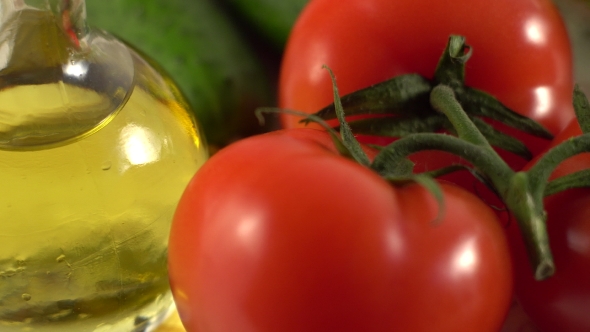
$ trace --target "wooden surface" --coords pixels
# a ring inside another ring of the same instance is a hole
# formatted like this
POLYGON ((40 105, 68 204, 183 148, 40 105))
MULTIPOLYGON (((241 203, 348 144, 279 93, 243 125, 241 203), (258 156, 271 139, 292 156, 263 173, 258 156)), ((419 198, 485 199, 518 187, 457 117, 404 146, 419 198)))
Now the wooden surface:
POLYGON ((174 313, 161 325, 153 332, 186 332, 181 322, 177 312, 175 310, 174 313))

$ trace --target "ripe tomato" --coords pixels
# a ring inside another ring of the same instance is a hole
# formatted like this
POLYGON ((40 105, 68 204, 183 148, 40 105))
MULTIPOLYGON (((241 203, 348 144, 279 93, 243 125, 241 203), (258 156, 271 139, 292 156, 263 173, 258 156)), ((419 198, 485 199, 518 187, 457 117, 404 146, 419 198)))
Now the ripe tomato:
POLYGON ((336 154, 332 143, 324 131, 309 129, 292 129, 251 137, 237 142, 216 153, 192 179, 181 199, 172 226, 169 251, 169 271, 172 291, 182 320, 189 331, 433 331, 498 331, 509 306, 512 294, 512 275, 510 258, 505 238, 493 212, 473 195, 451 184, 441 184, 445 199, 445 212, 441 220, 435 220, 440 207, 430 192, 416 184, 395 188, 369 169, 336 154))
MULTIPOLYGON (((415 73, 431 78, 450 34, 464 35, 474 51, 466 67, 466 84, 490 93, 512 109, 539 122, 554 134, 560 132, 574 115, 571 100, 573 85, 572 55, 566 29, 558 12, 550 0, 500 0, 496 1, 476 0, 445 1, 423 0, 351 0, 342 2, 337 0, 311 0, 304 9, 293 28, 285 52, 280 72, 279 93, 279 107, 313 113, 332 102, 332 89, 329 75, 321 67, 327 64, 337 76, 339 89, 342 95, 358 90, 400 74, 415 73)), ((288 128, 300 126, 298 117, 286 114, 282 116, 282 124, 288 128)), ((524 137, 533 153, 540 152, 547 145, 542 141, 531 141, 529 137, 524 137)))
POLYGON ((516 301, 513 301, 512 305, 500 331, 501 332, 538 332, 526 314, 521 307, 516 301))
MULTIPOLYGON (((516 225, 511 224, 509 230, 509 238, 514 258, 516 279, 516 292, 518 300, 535 325, 542 331, 590 331, 590 277, 590 189, 572 189, 547 197, 544 202, 547 215, 547 229, 557 271, 554 276, 540 283, 533 279, 516 225)), ((550 176, 554 179, 581 170, 590 168, 590 153, 584 153, 564 161, 550 176)), ((552 145, 555 145, 567 139, 581 134, 581 129, 576 121, 572 121, 564 131, 556 137, 552 145)))

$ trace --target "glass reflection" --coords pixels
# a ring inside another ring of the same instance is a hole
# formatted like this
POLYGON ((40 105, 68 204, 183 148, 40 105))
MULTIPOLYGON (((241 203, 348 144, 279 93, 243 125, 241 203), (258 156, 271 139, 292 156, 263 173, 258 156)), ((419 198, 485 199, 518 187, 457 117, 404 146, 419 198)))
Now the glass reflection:
POLYGON ((78 80, 83 80, 88 72, 88 66, 89 68, 88 62, 84 61, 78 61, 76 62, 72 61, 62 66, 64 75, 70 78, 72 78, 78 80))
POLYGON ((131 165, 143 165, 159 160, 161 149, 161 141, 152 131, 147 128, 131 124, 123 128, 121 132, 120 139, 124 155, 131 165))

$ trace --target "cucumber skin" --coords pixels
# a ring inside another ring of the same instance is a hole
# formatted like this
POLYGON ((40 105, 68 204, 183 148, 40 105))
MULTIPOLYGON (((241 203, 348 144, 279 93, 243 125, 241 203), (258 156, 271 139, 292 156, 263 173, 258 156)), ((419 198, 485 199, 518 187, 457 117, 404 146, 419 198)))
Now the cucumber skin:
POLYGON ((283 50, 293 25, 301 12, 305 6, 310 0, 223 0, 221 1, 230 7, 254 27, 277 48, 283 50))
POLYGON ((170 75, 188 101, 205 135, 207 141, 214 151, 236 140, 261 131, 253 112, 257 107, 273 105, 273 92, 264 69, 250 46, 242 37, 237 28, 217 5, 214 0, 87 0, 86 4, 87 12, 87 21, 90 26, 105 30, 127 42, 159 63, 163 70, 170 75))

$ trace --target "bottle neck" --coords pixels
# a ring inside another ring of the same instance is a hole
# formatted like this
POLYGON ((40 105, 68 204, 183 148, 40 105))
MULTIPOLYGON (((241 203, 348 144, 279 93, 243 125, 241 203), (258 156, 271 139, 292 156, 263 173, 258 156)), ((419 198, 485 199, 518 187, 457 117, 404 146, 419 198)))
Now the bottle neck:
POLYGON ((50 8, 50 9, 56 18, 59 25, 77 47, 82 47, 81 42, 88 33, 88 28, 86 22, 86 11, 85 0, 46 0, 44 1, 50 8))
POLYGON ((4 17, 8 16, 13 13, 25 9, 35 9, 43 11, 48 11, 53 13, 55 17, 60 17, 65 13, 72 19, 71 21, 76 23, 74 25, 83 30, 85 29, 86 11, 85 0, 0 0, 0 20, 3 21, 4 17))
POLYGON ((88 34, 86 22, 85 0, 0 0, 0 76, 10 77, 31 71, 35 72, 43 77, 43 73, 66 64, 75 54, 84 53, 87 47, 85 40, 88 34))
POLYGON ((0 99, 0 107, 3 111, 3 122, 0 128, 0 149, 37 149, 73 140, 98 130, 126 101, 133 88, 134 74, 134 61, 126 45, 102 31, 87 29, 86 21, 85 0, 0 0, 0 94, 22 95, 21 91, 32 98, 38 98, 42 90, 45 99, 57 101, 50 105, 44 102, 34 109, 20 102, 12 102, 13 98, 0 99), (100 102, 90 107, 83 103, 76 103, 77 90, 89 91, 100 97, 100 102))

